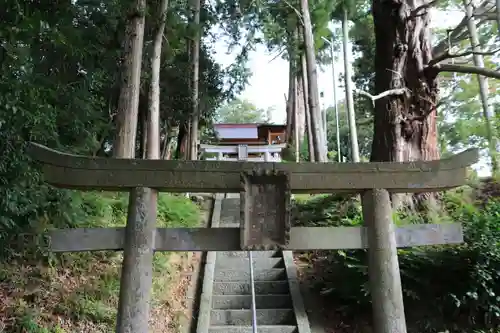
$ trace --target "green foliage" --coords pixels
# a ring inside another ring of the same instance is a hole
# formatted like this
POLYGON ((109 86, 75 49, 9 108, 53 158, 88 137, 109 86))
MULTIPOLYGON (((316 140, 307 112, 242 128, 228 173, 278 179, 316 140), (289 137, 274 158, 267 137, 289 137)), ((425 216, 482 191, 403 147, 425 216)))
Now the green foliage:
POLYGON ((240 99, 235 99, 221 107, 217 111, 217 116, 216 120, 220 123, 266 123, 270 122, 271 118, 272 109, 261 109, 257 107, 248 100, 240 99))
MULTIPOLYGON (((357 120, 358 141, 360 154, 363 160, 368 160, 371 150, 371 146, 373 134, 373 129, 371 117, 367 119, 359 118, 357 120)), ((350 140, 348 122, 346 111, 344 102, 338 105, 340 142, 340 155, 348 161, 351 161, 350 144, 350 140)), ((333 152, 333 155, 336 156, 338 151, 336 138, 337 134, 335 111, 333 107, 330 107, 326 110, 327 114, 327 134, 328 148, 329 152, 333 152)), ((335 156, 329 160, 337 161, 335 156)))
POLYGON ((37 322, 35 317, 31 313, 27 313, 20 318, 16 324, 17 326, 17 332, 34 333, 65 333, 67 332, 58 325, 55 325, 53 328, 49 329, 45 327, 40 326, 37 322))
MULTIPOLYGON (((71 219, 74 196, 69 192, 54 189, 42 183, 38 172, 26 155, 25 148, 27 141, 34 141, 63 151, 92 156, 109 154, 114 134, 114 118, 118 102, 121 48, 126 15, 120 2, 113 1, 104 3, 89 0, 76 2, 39 4, 30 2, 20 10, 17 1, 6 1, 0 27, 0 119, 0 217, 0 256, 15 256, 21 243, 43 228, 39 221, 53 218, 63 225, 71 219)), ((172 3, 167 19, 166 40, 162 54, 161 81, 161 125, 163 133, 184 122, 189 115, 190 106, 189 71, 186 38, 189 28, 184 18, 188 12, 184 2, 172 3)), ((200 53, 200 85, 201 125, 212 122, 215 111, 226 97, 233 93, 222 88, 227 74, 210 56, 211 48, 204 44, 200 53)), ((142 114, 147 103, 149 76, 148 70, 153 20, 149 20, 146 28, 142 83, 139 110, 142 114)), ((234 73, 235 85, 245 79, 243 73, 234 73)))
MULTIPOLYGON (((35 141, 63 151, 86 155, 104 155, 114 135, 113 119, 116 109, 119 84, 119 66, 125 14, 118 2, 101 3, 93 0, 63 3, 26 3, 21 9, 15 1, 6 1, 0 26, 0 67, 0 207, 0 267, 2 304, 10 304, 2 309, 1 321, 8 317, 6 332, 63 333, 67 327, 58 327, 56 318, 63 318, 71 328, 65 331, 102 332, 113 331, 118 294, 121 252, 101 252, 54 255, 48 253, 44 233, 52 228, 124 226, 128 196, 105 193, 82 193, 57 189, 43 184, 38 168, 28 157, 25 150, 27 141, 35 141)), ((188 69, 187 47, 184 34, 187 29, 181 11, 173 10, 169 13, 161 73, 161 114, 163 131, 183 121, 189 108, 188 69)), ((226 96, 222 88, 225 72, 209 57, 210 49, 204 46, 200 56, 200 102, 203 112, 201 121, 210 122, 215 110, 226 96)), ((162 226, 194 226, 198 221, 198 208, 188 200, 168 195, 159 195, 159 221, 162 226)), ((169 254, 159 252, 155 257, 155 299, 164 301, 168 294, 166 289, 175 270, 169 265, 169 254)), ((144 69, 148 66, 149 29, 145 36, 144 69)), ((141 89, 140 111, 144 109, 148 89, 141 89)), ((147 87, 149 78, 147 74, 142 77, 142 87, 147 87)))
POLYGON ((187 228, 197 226, 199 222, 199 208, 189 200, 182 196, 175 196, 164 194, 160 194, 158 200, 158 218, 162 227, 182 227, 187 228))
MULTIPOLYGON (((351 8, 349 13, 349 17, 354 23, 349 33, 350 40, 353 46, 352 50, 354 54, 359 56, 354 57, 353 68, 354 74, 353 78, 356 88, 372 93, 374 93, 374 71, 375 41, 373 19, 369 11, 369 3, 365 1, 357 4, 355 10, 351 8)), ((354 96, 354 102, 356 117, 359 147, 362 160, 369 160, 373 135, 373 107, 371 102, 366 98, 355 93, 354 96)), ((340 153, 349 160, 351 156, 350 151, 350 144, 348 122, 344 103, 342 101, 338 106, 339 111, 340 139, 341 142, 340 153)), ((328 143, 330 151, 337 151, 336 136, 336 130, 334 110, 331 106, 327 111, 328 122, 328 143)), ((335 13, 335 19, 341 19, 342 13, 341 14, 342 6, 339 5, 335 13)), ((344 79, 342 74, 339 79, 342 85, 344 84, 344 79)), ((348 6, 352 5, 351 1, 347 1, 348 6)), ((341 35, 336 39, 341 39, 341 35)))
MULTIPOLYGON (((303 40, 297 38, 298 30, 302 23, 300 11, 300 4, 298 0, 288 1, 233 1, 217 2, 216 10, 221 13, 219 16, 221 21, 229 17, 233 19, 223 23, 224 31, 228 31, 233 41, 244 40, 242 53, 259 43, 265 44, 270 51, 275 51, 277 56, 281 56, 286 59, 298 59, 298 55, 304 52, 303 40), (239 20, 234 20, 234 12, 237 7, 242 15, 239 20)), ((309 6, 315 46, 318 53, 318 61, 322 63, 328 60, 327 52, 328 46, 321 37, 329 38, 331 34, 329 27, 332 12, 336 3, 331 1, 309 1, 309 6)))
MULTIPOLYGON (((350 31, 350 35, 353 46, 353 52, 362 54, 354 59, 354 80, 358 88, 374 94, 374 85, 375 73, 374 69, 375 49, 375 41, 373 16, 369 15, 363 15, 356 19, 354 26, 350 31)), ((362 100, 366 100, 364 97, 362 100)))
POLYGON ((308 161, 309 159, 309 145, 307 135, 305 135, 303 140, 299 148, 299 151, 300 161, 308 161))
MULTIPOLYGON (((481 102, 479 98, 479 87, 477 79, 471 75, 465 74, 452 74, 444 76, 442 91, 444 92, 443 97, 439 106, 440 128, 440 140, 442 143, 442 150, 445 152, 452 152, 466 148, 474 148, 486 149, 488 145, 485 120, 483 116, 483 112, 481 102)), ((496 95, 500 90, 500 83, 496 80, 489 80, 490 95, 496 95)), ((500 124, 492 118, 491 124, 493 131, 497 134, 500 130, 500 124)), ((498 64, 491 64, 490 67, 496 68, 498 64)), ((493 106, 496 105, 492 100, 493 106)))
POLYGON ((332 1, 334 10, 330 11, 332 19, 338 20, 342 20, 344 15, 344 10, 346 10, 348 19, 351 20, 357 20, 358 17, 368 10, 367 2, 361 2, 353 0, 335 0, 337 1, 332 1))
MULTIPOLYGON (((398 251, 408 322, 412 323, 411 330, 415 332, 440 332, 447 328, 451 332, 462 332, 465 327, 487 328, 496 327, 500 324, 500 227, 500 200, 491 198, 478 206, 465 191, 449 191, 444 197, 443 204, 446 212, 442 219, 463 223, 465 243, 460 245, 411 248, 402 249, 398 251)), ((368 284, 367 257, 365 250, 347 251, 321 251, 314 254, 316 258, 311 272, 318 291, 332 299, 339 307, 339 311, 347 313, 366 313, 370 311, 370 293, 368 284)), ((322 196, 298 205, 295 220, 296 225, 309 226, 354 226, 363 224, 359 202, 344 196, 322 196)), ((404 214, 396 218, 402 223, 415 223, 415 216, 409 220, 404 214)))
POLYGON ((361 215, 361 209, 358 201, 351 196, 339 195, 323 195, 319 196, 316 196, 295 206, 292 214, 295 227, 296 226, 315 226, 320 227, 353 225, 354 221, 358 222, 361 215))
MULTIPOLYGON (((45 232, 54 228, 124 226, 127 196, 106 193, 82 193, 57 189, 43 183, 38 167, 32 163, 25 150, 28 141, 34 141, 62 151, 90 156, 108 156, 114 135, 120 81, 120 68, 127 6, 119 1, 102 2, 94 0, 62 2, 25 2, 21 7, 17 1, 9 0, 2 4, 0 28, 0 218, 0 291, 2 302, 1 324, 7 323, 6 332, 62 333, 66 327, 58 327, 56 323, 62 318, 75 326, 67 331, 98 332, 114 331, 112 327, 115 315, 121 254, 117 252, 104 252, 55 255, 48 253, 45 232)), ((191 109, 189 66, 187 39, 194 31, 185 18, 190 15, 186 1, 170 2, 161 62, 160 105, 162 134, 185 121, 191 109)), ((242 90, 250 74, 244 65, 245 56, 240 56, 234 65, 224 70, 213 60, 211 44, 205 42, 200 51, 200 90, 201 127, 213 121, 215 111, 223 101, 242 90)), ((160 224, 164 226, 194 226, 198 221, 198 208, 187 199, 160 194, 158 207, 160 224)), ((155 6, 147 14, 139 107, 139 114, 143 115, 147 105, 152 32, 156 22, 150 19, 155 6)), ((169 263, 169 254, 159 252, 155 257, 155 277, 154 292, 164 305, 170 277, 176 273, 169 263)), ((203 22, 213 22, 216 16, 206 3, 201 13, 203 22)), ((203 26, 203 35, 207 36, 207 26, 203 26)))

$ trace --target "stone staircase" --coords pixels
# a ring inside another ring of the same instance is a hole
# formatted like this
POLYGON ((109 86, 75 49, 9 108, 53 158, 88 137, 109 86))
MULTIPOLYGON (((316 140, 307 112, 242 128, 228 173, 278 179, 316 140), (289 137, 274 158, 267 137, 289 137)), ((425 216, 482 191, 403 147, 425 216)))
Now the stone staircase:
MULTIPOLYGON (((209 252, 207 256, 197 329, 197 333, 252 333, 252 322, 250 274, 248 252, 209 252)), ((253 260, 256 301, 257 323, 259 333, 311 333, 300 293, 291 252, 287 251, 260 251, 253 253, 253 260)), ((230 197, 215 203, 214 214, 220 214, 219 224, 213 219, 212 227, 239 227, 239 198, 230 197)))

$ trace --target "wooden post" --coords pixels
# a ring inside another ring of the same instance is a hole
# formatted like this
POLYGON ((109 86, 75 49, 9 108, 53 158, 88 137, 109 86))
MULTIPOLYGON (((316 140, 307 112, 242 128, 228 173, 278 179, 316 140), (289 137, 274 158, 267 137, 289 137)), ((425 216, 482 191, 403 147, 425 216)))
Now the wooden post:
POLYGON ((117 321, 117 333, 148 333, 149 305, 152 283, 152 267, 154 248, 154 240, 156 229, 156 222, 155 215, 157 214, 150 209, 151 201, 151 189, 147 188, 136 188, 130 191, 128 217, 125 232, 124 258, 123 262, 121 278, 119 303, 117 321))
POLYGON ((367 230, 368 247, 369 257, 369 269, 370 289, 372 297, 374 333, 407 333, 405 317, 401 281, 398 261, 395 229, 392 218, 392 208, 388 191, 384 189, 372 189, 363 193, 362 201, 363 205, 363 215, 367 230))

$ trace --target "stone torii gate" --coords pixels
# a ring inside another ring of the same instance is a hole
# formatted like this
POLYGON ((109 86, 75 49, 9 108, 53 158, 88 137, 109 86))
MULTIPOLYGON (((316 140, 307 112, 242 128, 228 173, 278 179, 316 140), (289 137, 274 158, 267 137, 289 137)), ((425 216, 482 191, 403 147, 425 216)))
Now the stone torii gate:
POLYGON ((178 161, 96 158, 65 154, 37 144, 31 144, 30 153, 41 165, 45 181, 57 187, 84 190, 126 191, 131 193, 128 222, 126 228, 82 228, 51 231, 51 250, 57 252, 111 250, 124 250, 124 256, 117 324, 117 333, 147 333, 153 251, 252 251, 276 249, 292 250, 341 249, 369 248, 369 275, 373 306, 375 333, 406 333, 406 327, 397 251, 397 247, 458 243, 463 242, 461 224, 439 224, 409 225, 397 228, 393 224, 389 193, 425 192, 440 191, 465 185, 467 167, 479 160, 477 150, 469 150, 445 160, 402 163, 286 163, 209 161, 178 161), (168 192, 241 193, 241 228, 157 228, 146 206, 138 204, 137 194, 151 188, 168 192), (290 193, 338 193, 361 193, 365 227, 290 227, 290 193))

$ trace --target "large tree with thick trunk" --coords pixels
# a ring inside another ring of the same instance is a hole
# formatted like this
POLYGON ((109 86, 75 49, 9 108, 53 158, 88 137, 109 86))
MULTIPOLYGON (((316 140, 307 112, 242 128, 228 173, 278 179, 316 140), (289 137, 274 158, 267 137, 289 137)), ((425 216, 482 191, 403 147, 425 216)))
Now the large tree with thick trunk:
MULTIPOLYGON (((376 100, 374 115, 374 136, 372 146, 371 161, 392 161, 396 162, 439 159, 440 154, 437 137, 437 111, 436 104, 438 93, 437 71, 430 71, 426 68, 432 58, 429 23, 430 19, 428 12, 425 8, 427 0, 373 0, 372 12, 374 20, 376 45, 375 68, 375 92, 379 94, 390 91, 395 92, 376 100)), ((397 209, 403 206, 414 206, 410 196, 392 195, 392 206, 397 209)), ((422 199, 428 198, 426 207, 434 206, 433 196, 416 197, 417 202, 423 203, 422 199)))
POLYGON ((439 150, 437 144, 436 103, 438 92, 437 71, 428 69, 428 65, 432 59, 432 52, 430 34, 428 4, 428 0, 373 0, 372 7, 375 28, 376 46, 375 69, 375 89, 377 94, 393 89, 395 93, 377 100, 374 113, 374 136, 371 161, 399 161, 430 160, 439 158, 439 150))
POLYGON ((116 121, 117 131, 113 147, 114 156, 118 158, 135 158, 135 153, 136 134, 137 128, 140 91, 140 81, 142 61, 145 18, 144 14, 146 6, 146 0, 135 0, 129 10, 122 53, 122 64, 121 83, 116 121))
MULTIPOLYGON (((356 82, 358 87, 372 93, 372 95, 356 88, 358 93, 367 97, 372 102, 377 102, 374 114, 375 130, 372 161, 398 161, 439 158, 437 147, 438 143, 435 123, 436 111, 433 104, 443 105, 443 101, 436 100, 437 90, 436 75, 441 72, 450 72, 476 74, 495 79, 500 79, 500 70, 469 65, 473 55, 491 56, 498 51, 498 47, 485 43, 477 50, 473 50, 464 43, 469 36, 466 17, 439 42, 432 49, 432 59, 430 52, 429 6, 436 5, 435 1, 420 1, 414 4, 407 1, 384 1, 372 0, 372 8, 370 17, 365 16, 362 21, 357 21, 353 33, 355 40, 355 51, 364 55, 356 60, 357 75, 356 82)), ((483 18, 485 2, 474 9, 474 15, 477 26, 486 27, 489 18, 483 18)), ((358 108, 371 111, 371 103, 367 104, 363 102, 358 108)), ((444 87, 445 91, 450 84, 445 83, 444 87)))
MULTIPOLYGON (((372 9, 375 31, 375 89, 377 96, 370 96, 371 100, 376 100, 374 115, 374 138, 372 146, 371 161, 410 161, 439 159, 436 117, 436 109, 438 93, 437 75, 441 72, 453 72, 475 74, 500 80, 500 71, 483 68, 479 66, 458 65, 445 63, 446 59, 482 53, 491 54, 496 52, 482 52, 470 51, 459 54, 451 54, 444 43, 440 43, 435 47, 431 48, 430 18, 429 9, 435 2, 431 0, 372 0, 372 9)), ((467 21, 460 23, 450 34, 448 41, 459 40, 467 37, 467 33, 461 33, 467 21)))
MULTIPOLYGON (((372 9, 375 31, 375 91, 378 96, 370 96, 372 101, 376 100, 374 115, 374 133, 371 161, 391 161, 398 162, 439 159, 440 151, 438 146, 437 123, 437 109, 438 87, 437 75, 441 72, 456 72, 476 74, 499 79, 500 72, 483 68, 479 66, 466 66, 442 63, 446 59, 460 56, 447 52, 436 55, 431 46, 430 20, 429 7, 436 1, 428 0, 372 0, 372 9)), ((412 204, 408 196, 393 196, 393 205, 398 209, 402 203, 412 204)), ((431 195, 417 196, 419 202, 424 198, 433 198, 431 195)), ((478 50, 474 50, 469 54, 476 54, 478 50)), ((434 200, 425 202, 433 204, 434 200)))

